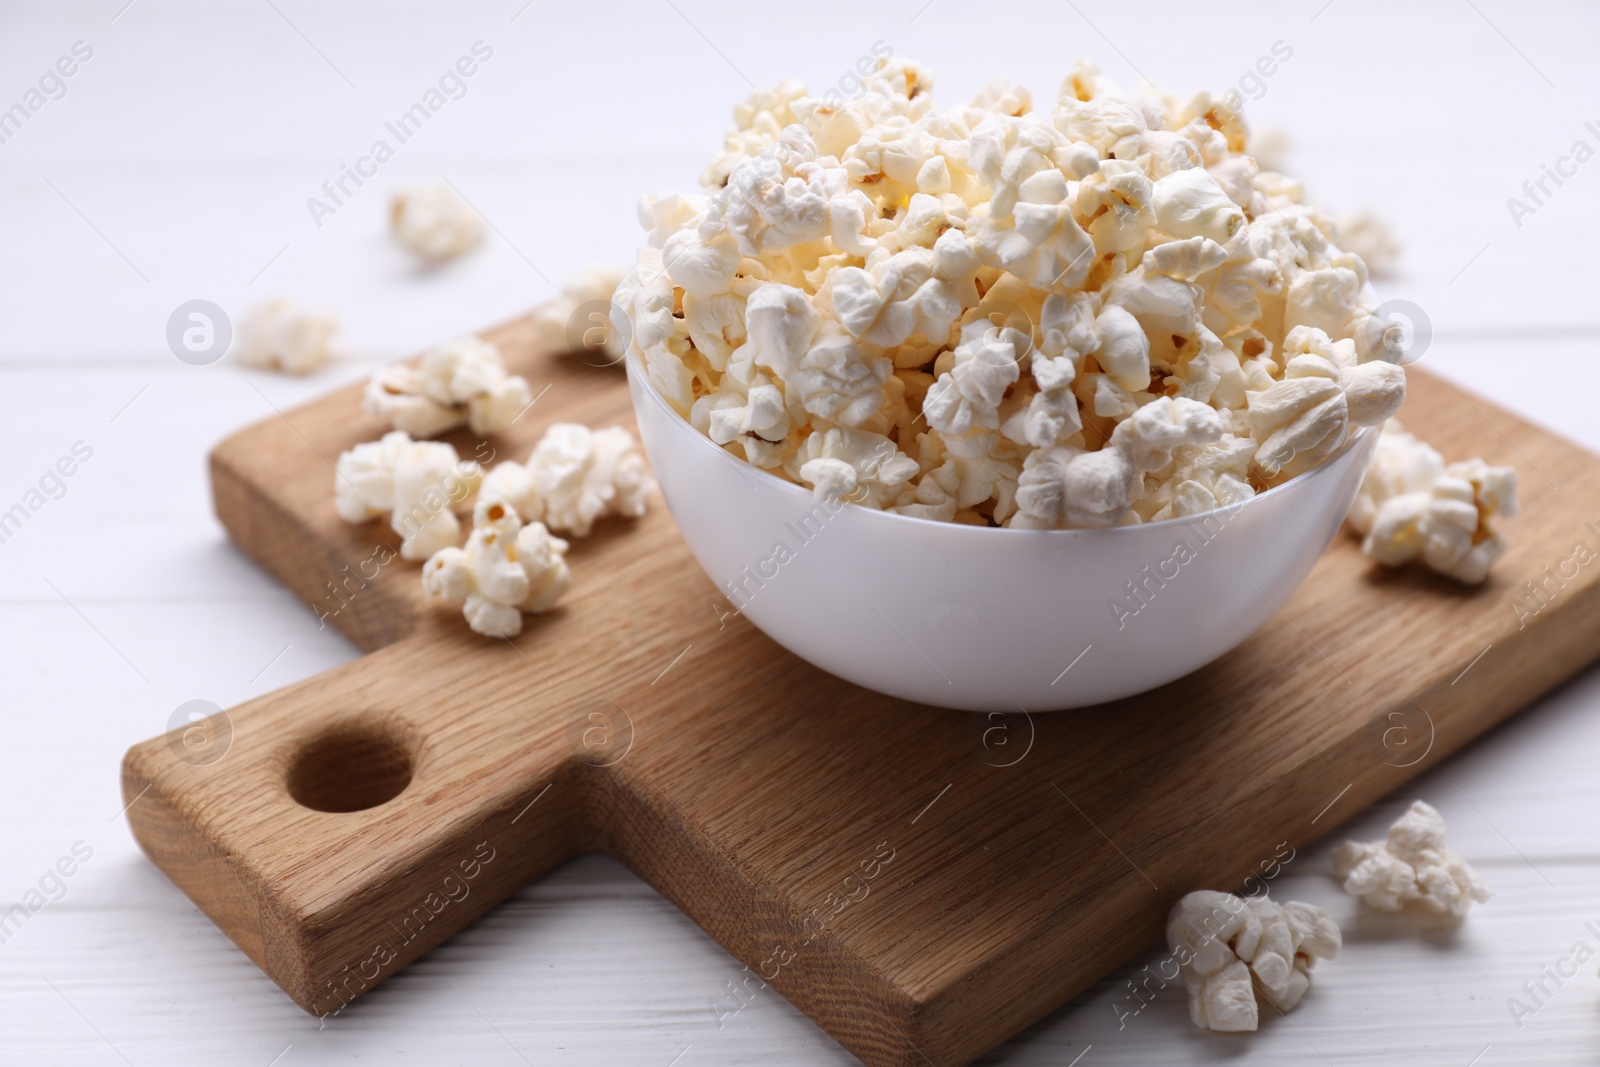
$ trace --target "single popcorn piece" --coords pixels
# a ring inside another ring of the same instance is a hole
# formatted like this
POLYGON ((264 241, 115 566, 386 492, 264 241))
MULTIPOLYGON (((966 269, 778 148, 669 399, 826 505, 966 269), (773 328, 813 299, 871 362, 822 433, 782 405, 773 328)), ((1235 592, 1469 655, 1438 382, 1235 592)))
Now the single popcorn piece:
POLYGON ((849 428, 836 428, 807 438, 797 457, 799 481, 812 487, 817 499, 836 498, 882 507, 898 495, 896 490, 908 482, 918 469, 916 461, 898 451, 888 438, 868 431, 849 428))
POLYGON ((1346 518, 1356 533, 1365 535, 1371 529, 1379 509, 1386 500, 1405 494, 1428 491, 1434 482, 1444 474, 1445 462, 1437 451, 1405 430, 1398 419, 1391 419, 1384 427, 1351 508, 1346 518))
POLYGON ((466 423, 480 437, 506 431, 533 399, 526 379, 507 374, 497 346, 476 337, 464 335, 426 351, 415 365, 398 364, 385 368, 368 381, 363 407, 370 413, 389 420, 394 427, 415 437, 435 437, 466 423))
POLYGON ((565 556, 569 543, 551 534, 541 522, 523 524, 514 509, 502 502, 480 501, 474 510, 474 528, 464 548, 449 546, 434 553, 423 567, 422 584, 429 595, 453 602, 464 602, 464 615, 471 629, 486 636, 508 638, 521 633, 523 614, 549 611, 572 584, 565 556))
POLYGON ((1057 446, 1032 452, 1025 461, 1016 493, 1018 511, 1013 526, 1036 529, 1109 527, 1116 524, 1134 500, 1141 480, 1138 470, 1120 449, 1112 447, 1089 453, 1071 446, 1057 446))
POLYGON ((477 246, 485 236, 483 223, 476 211, 464 201, 449 183, 442 181, 397 193, 392 199, 390 209, 390 231, 402 245, 427 262, 438 263, 455 258, 477 246))
POLYGON ((1480 459, 1446 465, 1439 453, 1391 421, 1384 429, 1346 520, 1354 532, 1363 536, 1362 552, 1384 564, 1396 568, 1417 559, 1441 574, 1465 584, 1480 584, 1509 545, 1497 527, 1499 518, 1517 513, 1517 476, 1513 468, 1488 466, 1480 459))
POLYGON ((547 351, 563 354, 592 354, 597 362, 607 366, 620 366, 626 351, 626 342, 611 321, 609 309, 622 275, 610 268, 592 267, 566 281, 558 295, 537 307, 533 313, 533 324, 547 351))
POLYGON ((1117 426, 1111 437, 1111 445, 1123 452, 1134 467, 1143 472, 1158 472, 1173 462, 1174 452, 1181 447, 1207 444, 1221 438, 1225 428, 1220 414, 1208 405, 1184 398, 1163 397, 1140 408, 1117 426))
POLYGON ((1247 899, 1216 891, 1196 891, 1181 898, 1168 915, 1167 940, 1190 995, 1190 1019, 1200 1028, 1228 1032, 1255 1031, 1260 1021, 1255 988, 1281 1013, 1290 1010, 1302 999, 1310 984, 1310 972, 1317 960, 1336 958, 1343 942, 1338 927, 1321 908, 1295 901, 1281 905, 1265 897, 1247 899))
POLYGON ((289 298, 279 298, 256 306, 241 322, 239 332, 239 359, 247 365, 298 375, 309 374, 321 368, 329 358, 329 342, 338 329, 338 317, 332 314, 316 314, 306 311, 289 298))
POLYGON ((578 423, 551 424, 525 463, 506 461, 495 466, 484 479, 479 499, 505 503, 531 522, 541 522, 551 529, 581 537, 589 534, 595 520, 611 514, 634 518, 644 516, 655 484, 632 435, 620 426, 593 431, 578 423))
POLYGON ((1152 203, 1158 228, 1178 240, 1197 237, 1207 238, 1220 245, 1226 244, 1246 223, 1244 212, 1230 199, 1214 177, 1205 168, 1196 167, 1173 172, 1154 182, 1152 203))
POLYGON ((1077 64, 1052 99, 997 81, 965 107, 937 108, 928 70, 892 54, 864 76, 856 96, 813 95, 795 81, 750 96, 696 192, 643 198, 638 209, 645 242, 611 302, 614 335, 645 380, 697 430, 740 459, 815 492, 921 519, 1036 529, 1100 528, 1192 515, 1241 503, 1335 456, 1358 431, 1391 417, 1406 393, 1399 347, 1388 343, 1366 268, 1327 215, 1306 204, 1298 182, 1259 165, 1243 122, 1205 92, 1188 99, 1122 90, 1088 63, 1077 64))
POLYGON ((992 326, 987 320, 978 320, 964 329, 962 343, 954 349, 951 368, 940 376, 928 390, 922 406, 929 425, 947 434, 961 434, 973 429, 996 429, 1000 426, 999 407, 1007 392, 1020 376, 1019 355, 1024 354, 1031 341, 1017 330, 992 326))
POLYGON ((478 489, 482 474, 477 462, 459 460, 454 448, 445 442, 414 441, 404 431, 393 431, 377 441, 358 445, 338 457, 334 484, 336 509, 345 521, 358 524, 390 512, 392 529, 402 537, 401 557, 410 560, 425 560, 441 549, 457 544, 461 530, 455 511, 478 489))
POLYGON ((1368 843, 1346 842, 1333 851, 1334 874, 1343 880, 1344 889, 1378 911, 1396 912, 1411 903, 1434 913, 1463 919, 1475 902, 1486 902, 1492 894, 1471 867, 1445 844, 1445 824, 1441 813, 1419 799, 1390 828, 1384 841, 1368 843))
POLYGON ((1399 366, 1381 361, 1357 364, 1351 342, 1334 343, 1320 328, 1300 326, 1291 331, 1284 342, 1284 355, 1287 359, 1282 379, 1259 391, 1248 393, 1246 423, 1260 444, 1254 460, 1269 475, 1274 475, 1297 460, 1302 465, 1322 459, 1345 442, 1349 428, 1380 424, 1393 415, 1405 398, 1404 372, 1399 366))

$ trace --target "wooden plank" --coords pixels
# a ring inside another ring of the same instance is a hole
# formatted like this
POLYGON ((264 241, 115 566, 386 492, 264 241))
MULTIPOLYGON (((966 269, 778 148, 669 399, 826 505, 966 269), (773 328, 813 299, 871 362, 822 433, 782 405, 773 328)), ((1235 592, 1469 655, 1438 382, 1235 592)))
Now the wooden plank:
MULTIPOLYGON (((1523 584, 1569 557, 1579 538, 1599 547, 1600 464, 1586 452, 1417 370, 1404 419, 1452 458, 1480 454, 1523 471, 1525 513, 1513 525, 1513 547, 1485 587, 1467 591, 1421 571, 1383 572, 1341 537, 1277 618, 1228 657, 1180 682, 1116 705, 1007 722, 1014 748, 985 747, 973 716, 906 705, 853 687, 796 660, 739 619, 719 617, 715 590, 694 563, 663 507, 573 545, 574 593, 510 643, 472 636, 456 609, 426 601, 414 566, 395 559, 370 579, 349 577, 378 545, 397 546, 385 523, 349 527, 333 514, 331 458, 384 428, 359 412, 359 389, 345 390, 230 437, 212 456, 218 512, 241 547, 372 655, 231 711, 234 743, 223 761, 197 766, 166 738, 134 747, 123 770, 130 820, 144 849, 308 1011, 333 1012, 563 858, 587 850, 617 855, 868 1064, 965 1064, 1156 940, 1166 908, 1188 889, 1231 885, 1439 760, 1600 654, 1600 568, 1579 568, 1536 613, 1516 608, 1523 584), (386 751, 411 764, 410 784, 388 804, 349 813, 316 812, 294 801, 286 785, 303 750, 342 734, 353 759, 329 788, 360 783, 364 764, 388 768, 386 751)), ((551 420, 631 425, 624 386, 615 373, 541 355, 522 319, 489 333, 543 397, 495 451, 520 459, 551 420)))

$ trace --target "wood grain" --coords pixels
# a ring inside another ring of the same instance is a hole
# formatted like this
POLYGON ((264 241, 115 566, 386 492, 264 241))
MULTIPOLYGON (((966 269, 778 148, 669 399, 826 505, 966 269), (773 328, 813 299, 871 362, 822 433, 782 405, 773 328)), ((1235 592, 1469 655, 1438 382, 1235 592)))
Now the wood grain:
MULTIPOLYGON (((222 760, 200 764, 169 734, 129 750, 123 783, 133 829, 146 853, 308 1012, 333 1013, 566 857, 601 850, 626 862, 750 967, 749 988, 767 981, 868 1064, 965 1064, 1156 940, 1170 902, 1191 888, 1236 886, 1478 735, 1600 654, 1600 567, 1547 579, 1581 540, 1600 549, 1600 462, 1574 446, 1415 370, 1405 421, 1453 459, 1479 453, 1523 472, 1524 513, 1492 581, 1470 592, 1423 573, 1378 571, 1342 537, 1273 622, 1220 662, 1149 695, 1084 711, 1002 720, 909 706, 848 685, 793 658, 719 604, 663 508, 573 544, 574 593, 511 643, 471 635, 456 609, 426 601, 413 564, 361 565, 396 540, 383 523, 349 527, 332 512, 332 457, 381 431, 350 388, 230 437, 211 458, 218 514, 242 548, 366 650, 367 658, 229 711, 233 744, 222 760), (354 812, 315 811, 292 800, 288 785, 307 749, 342 747, 352 789, 409 761, 410 784, 389 803, 354 812), (1524 580, 1543 580, 1548 604, 1519 612, 1524 580)), ((526 320, 490 332, 543 397, 495 451, 519 459, 551 420, 631 424, 620 378, 537 352, 526 320)))

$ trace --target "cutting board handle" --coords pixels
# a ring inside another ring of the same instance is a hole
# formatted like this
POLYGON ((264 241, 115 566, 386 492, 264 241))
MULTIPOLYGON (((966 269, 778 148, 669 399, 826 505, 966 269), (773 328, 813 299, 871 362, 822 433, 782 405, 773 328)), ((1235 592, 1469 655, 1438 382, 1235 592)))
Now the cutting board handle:
POLYGON ((627 743, 613 706, 559 708, 554 688, 505 685, 505 646, 490 650, 466 642, 448 671, 418 655, 420 641, 436 647, 441 638, 436 632, 411 638, 322 676, 137 745, 125 755, 122 780, 129 823, 144 852, 307 1011, 328 1016, 579 850, 586 837, 585 798, 611 748, 627 743), (502 726, 515 703, 527 726, 510 738, 502 726))

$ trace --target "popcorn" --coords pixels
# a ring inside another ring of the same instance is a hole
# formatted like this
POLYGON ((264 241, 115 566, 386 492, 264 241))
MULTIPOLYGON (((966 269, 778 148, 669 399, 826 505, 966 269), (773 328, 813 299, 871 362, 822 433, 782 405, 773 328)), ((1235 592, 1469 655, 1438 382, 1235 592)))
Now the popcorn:
POLYGON ((1346 842, 1333 851, 1334 874, 1343 880, 1345 891, 1360 898, 1376 910, 1394 912, 1411 903, 1438 914, 1464 918, 1475 902, 1486 902, 1492 894, 1470 866, 1444 844, 1445 824, 1439 811, 1419 799, 1390 827, 1385 841, 1370 843, 1346 842))
POLYGON ((1497 527, 1497 518, 1517 513, 1517 476, 1512 468, 1489 466, 1480 459, 1446 466, 1439 453, 1404 430, 1395 421, 1386 425, 1346 520, 1355 532, 1364 535, 1362 552, 1386 565, 1398 567, 1418 558, 1433 570, 1468 585, 1484 582, 1490 567, 1509 545, 1497 527))
POLYGON ((798 120, 790 105, 807 95, 804 86, 797 81, 789 80, 770 90, 756 90, 747 102, 734 108, 736 127, 726 136, 724 150, 701 174, 701 184, 710 190, 725 185, 734 166, 740 161, 774 142, 781 131, 798 120))
POLYGON ((735 167, 722 194, 712 197, 699 236, 707 240, 724 233, 733 236, 739 254, 754 256, 816 241, 828 235, 833 212, 828 201, 847 195, 849 179, 842 167, 818 165, 816 144, 806 128, 796 124, 785 129, 776 143, 735 167))
POLYGON ((1150 379, 1149 339, 1138 322, 1126 308, 1118 305, 1109 305, 1103 309, 1093 325, 1100 341, 1092 353, 1110 378, 1125 390, 1141 390, 1148 386, 1150 379))
POLYGON ((1226 244, 1245 224, 1244 212, 1230 199, 1214 177, 1205 169, 1197 167, 1175 171, 1161 178, 1153 184, 1152 201, 1157 227, 1177 240, 1196 237, 1207 238, 1220 245, 1226 244))
POLYGON ((1384 423, 1397 412, 1405 397, 1405 375, 1399 366, 1385 362, 1376 361, 1343 368, 1344 392, 1351 424, 1357 426, 1372 426, 1384 423))
POLYGON ((1245 421, 1259 444, 1254 462, 1268 475, 1275 475, 1295 460, 1301 468, 1330 454, 1345 441, 1349 427, 1379 425, 1397 411, 1405 396, 1404 373, 1399 366, 1380 362, 1355 364, 1354 343, 1346 338, 1335 345, 1321 328, 1299 326, 1290 331, 1283 344, 1286 362, 1281 380, 1248 395, 1245 421))
POLYGON ((1014 329, 993 327, 987 320, 979 320, 964 329, 962 342, 954 351, 952 368, 939 376, 925 396, 923 407, 929 425, 947 434, 962 434, 975 428, 997 429, 999 425, 999 406, 1008 390, 1020 377, 1019 356, 1026 354, 1031 339, 1014 329))
POLYGON ((511 507, 531 522, 540 522, 554 530, 587 537, 596 519, 612 514, 635 518, 644 515, 655 484, 631 434, 619 426, 595 431, 576 423, 551 424, 524 464, 509 460, 496 465, 483 480, 479 501, 498 502, 511 507))
POLYGON ((848 427, 832 429, 807 437, 793 461, 797 466, 798 480, 812 487, 816 498, 835 497, 882 508, 886 500, 893 499, 893 492, 918 472, 917 463, 897 450, 888 437, 848 427))
POLYGON ((1254 440, 1224 433, 1219 440, 1196 448, 1179 448, 1174 472, 1133 505, 1136 511, 1147 521, 1160 521, 1170 518, 1189 516, 1238 505, 1255 495, 1255 486, 1251 483, 1249 470, 1256 448, 1254 440))
POLYGON ((1246 423, 1259 444, 1255 462, 1269 475, 1277 473, 1296 457, 1305 456, 1314 462, 1329 454, 1343 442, 1349 425, 1348 408, 1341 386, 1341 374, 1337 362, 1309 353, 1293 357, 1286 366, 1283 379, 1249 396, 1246 423))
POLYGON ((1288 288, 1285 309, 1285 328, 1290 330, 1300 325, 1315 328, 1335 338, 1353 336, 1352 321, 1357 305, 1363 278, 1353 270, 1340 267, 1332 267, 1325 269, 1304 271, 1295 275, 1288 288))
POLYGON ((477 246, 484 236, 484 226, 476 211, 461 198, 449 183, 443 181, 400 192, 393 197, 390 208, 390 229, 393 236, 403 245, 425 261, 437 263, 452 259, 477 246))
POLYGON ((480 437, 505 431, 533 400, 526 379, 508 375, 497 347, 474 336, 462 336, 425 351, 415 366, 396 363, 370 378, 364 397, 365 411, 390 420, 395 428, 415 437, 434 437, 466 423, 480 437))
POLYGON ((338 316, 313 314, 304 310, 289 298, 278 298, 255 307, 241 322, 239 333, 239 359, 247 365, 299 375, 309 374, 319 369, 329 358, 329 341, 338 328, 338 316))
POLYGON ((962 310, 943 280, 934 276, 934 257, 930 252, 908 250, 878 261, 870 271, 855 267, 841 267, 832 274, 831 301, 839 323, 858 341, 880 348, 894 348, 916 335, 942 343, 962 310))
POLYGON ((1397 418, 1385 425, 1346 520, 1357 533, 1364 534, 1370 530, 1379 508, 1386 500, 1403 494, 1428 490, 1443 473, 1445 465, 1443 458, 1437 451, 1406 431, 1397 418))
POLYGON ((703 418, 708 425, 702 430, 716 442, 723 445, 738 442, 744 447, 747 459, 759 466, 772 466, 781 460, 781 446, 785 445, 790 434, 791 424, 782 393, 764 374, 759 376, 742 397, 736 392, 721 392, 698 400, 690 419, 698 429, 703 418))
POLYGON ((739 247, 734 238, 723 232, 709 238, 693 229, 684 229, 677 232, 667 239, 661 250, 663 264, 674 285, 696 298, 707 298, 727 291, 740 263, 739 247))
POLYGON ((1159 472, 1173 462, 1174 453, 1179 447, 1206 444, 1221 438, 1224 429, 1223 420, 1219 413, 1208 405, 1184 398, 1162 397, 1136 411, 1115 428, 1109 443, 1124 454, 1136 469, 1146 473, 1159 472))
POLYGON ((1073 217, 1068 182, 1060 169, 1042 169, 1017 185, 1015 202, 1003 218, 994 215, 999 200, 991 201, 991 215, 977 217, 970 226, 975 250, 983 264, 1008 272, 1036 288, 1069 290, 1081 284, 1091 267, 1095 245, 1073 217))
POLYGON ((963 115, 968 126, 976 126, 987 114, 992 113, 1018 117, 1032 111, 1032 95, 1026 87, 1014 85, 1006 80, 997 78, 991 81, 968 106, 963 115))
POLYGON ((1032 452, 1025 459, 1016 494, 1018 513, 1012 525, 1032 529, 1109 527, 1116 524, 1132 504, 1141 481, 1138 471, 1119 449, 1110 448, 1090 453, 1071 446, 1057 446, 1032 452))
POLYGON ((389 511, 393 530, 403 537, 400 555, 407 560, 425 560, 441 549, 455 545, 461 529, 453 509, 463 504, 478 487, 483 474, 475 461, 459 461, 454 448, 447 443, 413 441, 407 433, 397 430, 383 436, 379 441, 360 444, 340 456, 336 464, 335 505, 342 519, 351 523, 363 523, 389 511))
POLYGON ((562 287, 560 293, 535 309, 532 316, 534 327, 546 351, 565 354, 596 353, 604 357, 605 365, 619 365, 626 352, 626 343, 608 320, 609 310, 602 312, 598 305, 609 307, 622 276, 609 268, 592 267, 568 280, 562 287))
POLYGON ((1404 398, 1404 376, 1387 347, 1373 343, 1366 265, 1341 244, 1331 218, 1304 204, 1297 183, 1257 165, 1242 121, 1202 93, 1186 103, 1124 92, 1086 63, 1074 68, 1053 102, 996 82, 965 108, 936 109, 927 70, 893 56, 866 77, 856 100, 813 97, 794 81, 750 97, 696 194, 642 199, 638 213, 648 241, 614 295, 611 318, 648 381, 698 430, 738 457, 816 492, 921 518, 1029 528, 1089 528, 1160 520, 1235 505, 1336 453, 1358 428, 1384 422, 1404 398))
POLYGON ((523 613, 547 612, 570 587, 571 577, 564 555, 569 543, 552 535, 540 521, 524 525, 514 510, 501 502, 480 501, 474 512, 474 528, 463 549, 451 546, 440 549, 427 560, 422 572, 422 584, 427 594, 449 601, 464 601, 463 612, 472 630, 486 636, 508 638, 521 633, 523 613))
POLYGON ((1021 460, 1012 452, 998 446, 991 451, 987 442, 974 443, 972 439, 946 438, 934 431, 918 437, 921 462, 926 471, 918 485, 908 493, 902 488, 896 499, 902 501, 888 509, 904 515, 953 521, 958 511, 969 513, 979 505, 994 500, 993 513, 1002 522, 1015 511, 1015 496, 1021 469, 1021 460))
POLYGON ((1259 1014, 1255 988, 1280 1012, 1295 1007, 1309 988, 1311 970, 1318 959, 1336 958, 1342 944, 1340 930, 1321 908, 1295 901, 1281 905, 1265 897, 1244 899, 1221 891, 1197 891, 1182 897, 1169 914, 1166 937, 1190 995, 1190 1017, 1202 1029, 1230 1032, 1257 1030, 1259 1014))

